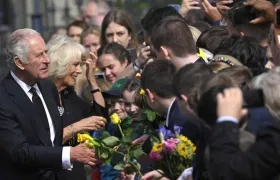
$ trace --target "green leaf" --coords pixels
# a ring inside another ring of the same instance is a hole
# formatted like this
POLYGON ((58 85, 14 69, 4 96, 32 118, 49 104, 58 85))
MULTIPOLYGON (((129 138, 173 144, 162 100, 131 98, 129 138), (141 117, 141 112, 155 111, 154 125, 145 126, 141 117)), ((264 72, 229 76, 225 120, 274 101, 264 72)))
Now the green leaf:
POLYGON ((159 143, 160 141, 157 137, 153 136, 150 136, 150 139, 153 144, 155 143, 159 143))
POLYGON ((113 167, 115 168, 113 169, 121 171, 124 169, 124 164, 125 163, 121 162, 119 163, 113 167))
POLYGON ((101 135, 101 139, 104 139, 111 136, 109 133, 110 132, 104 131, 102 131, 101 135))
POLYGON ((140 146, 142 145, 136 144, 132 144, 130 147, 130 151, 134 151, 138 149, 138 148, 142 148, 140 146))
POLYGON ((111 162, 113 156, 111 155, 105 160, 105 164, 109 165, 111 162))
POLYGON ((97 140, 95 137, 94 139, 90 142, 96 146, 101 146, 101 145, 97 140))
POLYGON ((123 131, 125 136, 130 136, 134 131, 134 129, 132 128, 128 128, 124 130, 123 131))
POLYGON ((108 137, 102 140, 102 142, 106 145, 110 147, 114 147, 118 145, 120 142, 120 141, 117 137, 113 136, 109 136, 111 137, 108 137))
POLYGON ((129 136, 124 136, 122 139, 123 142, 126 143, 130 143, 131 141, 131 137, 129 136))
POLYGON ((105 151, 101 153, 101 158, 103 159, 107 159, 109 155, 108 152, 105 151))
POLYGON ((144 153, 142 149, 138 149, 133 152, 135 158, 138 159, 141 155, 145 154, 144 153))
POLYGON ((149 110, 147 113, 147 117, 149 121, 154 121, 156 117, 156 113, 152 111, 149 110))

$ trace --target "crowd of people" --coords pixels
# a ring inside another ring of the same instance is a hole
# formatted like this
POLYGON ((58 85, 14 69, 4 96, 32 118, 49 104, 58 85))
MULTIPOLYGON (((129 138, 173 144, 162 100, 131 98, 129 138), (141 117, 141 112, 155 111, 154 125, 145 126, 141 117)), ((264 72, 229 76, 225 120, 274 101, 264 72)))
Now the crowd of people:
POLYGON ((264 0, 218 0, 214 2, 206 0, 183 0, 179 9, 173 5, 151 8, 141 20, 141 29, 136 31, 128 13, 119 9, 112 9, 103 1, 90 1, 83 5, 81 19, 73 21, 66 28, 66 33, 62 34, 58 31, 45 41, 39 33, 29 28, 15 30, 8 38, 6 48, 6 61, 10 71, 0 83, 0 158, 0 170, 2 179, 43 180, 86 180, 88 175, 93 180, 111 180, 115 179, 130 180, 136 179, 135 173, 130 173, 114 169, 117 160, 112 160, 110 164, 105 164, 103 159, 98 156, 94 149, 89 149, 85 144, 77 142, 77 133, 88 132, 93 135, 101 130, 107 130, 111 136, 120 137, 122 132, 111 122, 110 115, 116 113, 121 120, 120 127, 124 129, 133 127, 137 133, 133 138, 133 144, 137 144, 145 153, 136 162, 141 166, 142 180, 173 180, 159 169, 152 169, 153 161, 148 154, 152 151, 151 134, 137 129, 137 125, 146 123, 143 114, 147 110, 156 113, 149 130, 156 132, 162 125, 172 131, 176 125, 182 128, 180 133, 191 141, 197 147, 190 167, 186 167, 177 178, 183 180, 271 180, 278 179, 280 167, 280 108, 279 86, 280 78, 280 41, 280 16, 278 3, 264 0))

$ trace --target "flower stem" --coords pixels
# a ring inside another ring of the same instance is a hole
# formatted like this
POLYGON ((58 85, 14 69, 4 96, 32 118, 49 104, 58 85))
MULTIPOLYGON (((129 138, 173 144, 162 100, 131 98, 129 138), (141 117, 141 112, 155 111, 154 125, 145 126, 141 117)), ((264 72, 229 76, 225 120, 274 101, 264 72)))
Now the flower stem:
MULTIPOLYGON (((134 164, 131 160, 127 159, 127 160, 129 163, 130 164, 133 166, 135 167, 133 168, 135 168, 137 172, 135 173, 139 174, 139 175, 141 179, 143 175, 142 174, 140 170, 137 165, 134 164)), ((122 153, 118 151, 104 145, 102 147, 106 149, 111 150, 116 153, 121 155, 125 157, 125 154, 122 153)))
POLYGON ((124 135, 121 127, 119 123, 118 126, 118 127, 122 136, 123 138, 124 136, 124 135))

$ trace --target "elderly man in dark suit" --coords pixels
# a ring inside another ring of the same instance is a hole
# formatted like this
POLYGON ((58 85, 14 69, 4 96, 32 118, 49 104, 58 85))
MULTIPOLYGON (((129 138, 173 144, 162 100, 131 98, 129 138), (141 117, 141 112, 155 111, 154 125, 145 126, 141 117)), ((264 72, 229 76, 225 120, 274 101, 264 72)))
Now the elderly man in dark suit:
POLYGON ((62 127, 60 115, 58 109, 58 94, 54 85, 50 82, 45 80, 48 76, 48 69, 49 59, 46 53, 46 45, 40 34, 31 29, 19 29, 10 35, 7 46, 8 65, 11 71, 8 74, 0 83, 0 94, 1 98, 0 105, 0 146, 0 170, 1 178, 6 179, 43 180, 48 179, 52 180, 63 179, 61 171, 64 169, 71 170, 72 166, 72 162, 79 162, 91 165, 95 165, 96 161, 94 152, 81 144, 75 147, 62 147, 62 127))

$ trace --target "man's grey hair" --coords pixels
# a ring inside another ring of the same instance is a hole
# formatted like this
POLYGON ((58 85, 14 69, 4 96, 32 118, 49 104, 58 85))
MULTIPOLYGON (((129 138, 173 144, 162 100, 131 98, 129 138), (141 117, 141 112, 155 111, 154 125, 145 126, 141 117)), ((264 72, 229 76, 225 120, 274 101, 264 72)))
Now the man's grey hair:
POLYGON ((27 29, 19 29, 13 32, 8 39, 5 51, 7 57, 6 61, 8 66, 10 70, 13 70, 15 68, 14 57, 17 56, 18 56, 20 60, 24 63, 25 63, 29 60, 27 58, 29 47, 29 39, 32 37, 36 36, 40 36, 40 34, 36 31, 35 30, 26 28, 27 29))
POLYGON ((264 97, 266 107, 269 109, 270 113, 279 119, 280 119, 280 108, 279 110, 280 104, 280 93, 279 95, 280 87, 280 83, 279 85, 280 79, 280 74, 277 69, 274 69, 273 71, 261 74, 262 75, 257 76, 253 79, 249 85, 250 88, 255 89, 262 89, 263 93, 265 98, 264 97))
POLYGON ((90 0, 86 1, 82 4, 81 9, 82 12, 86 7, 87 5, 91 3, 95 3, 97 5, 98 9, 98 13, 106 14, 108 14, 106 13, 110 11, 110 7, 108 3, 104 0, 90 0))

